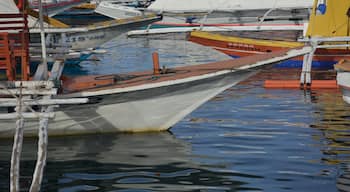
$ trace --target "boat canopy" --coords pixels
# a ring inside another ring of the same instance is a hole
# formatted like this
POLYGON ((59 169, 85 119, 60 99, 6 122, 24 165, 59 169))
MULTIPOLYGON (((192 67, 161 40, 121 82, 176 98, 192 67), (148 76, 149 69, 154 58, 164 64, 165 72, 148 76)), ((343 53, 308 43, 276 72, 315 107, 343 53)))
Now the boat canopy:
POLYGON ((222 11, 231 11, 248 10, 271 9, 282 9, 305 8, 311 8, 313 5, 313 0, 157 0, 149 6, 148 10, 152 11, 163 12, 199 12, 222 11))
POLYGON ((349 36, 350 24, 350 0, 315 0, 313 7, 312 13, 310 17, 308 28, 306 35, 309 37, 318 37, 316 36, 325 37, 349 36))
POLYGON ((12 0, 0 0, 0 13, 4 14, 9 13, 19 13, 19 11, 14 1, 12 0))

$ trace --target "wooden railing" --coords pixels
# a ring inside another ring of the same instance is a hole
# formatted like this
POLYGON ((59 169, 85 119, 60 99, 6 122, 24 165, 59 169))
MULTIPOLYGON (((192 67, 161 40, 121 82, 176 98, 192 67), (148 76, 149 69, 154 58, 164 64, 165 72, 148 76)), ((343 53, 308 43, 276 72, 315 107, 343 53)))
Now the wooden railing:
POLYGON ((28 15, 20 13, 18 14, 0 14, 0 23, 1 43, 0 41, 1 51, 1 58, 2 60, 0 64, 1 65, 0 69, 5 70, 8 80, 15 80, 19 78, 16 75, 16 68, 17 64, 20 64, 21 72, 20 80, 29 80, 30 69, 29 66, 29 34, 27 16, 28 15), (5 69, 5 62, 9 63, 5 69), (5 60, 5 54, 9 54, 7 55, 5 60))

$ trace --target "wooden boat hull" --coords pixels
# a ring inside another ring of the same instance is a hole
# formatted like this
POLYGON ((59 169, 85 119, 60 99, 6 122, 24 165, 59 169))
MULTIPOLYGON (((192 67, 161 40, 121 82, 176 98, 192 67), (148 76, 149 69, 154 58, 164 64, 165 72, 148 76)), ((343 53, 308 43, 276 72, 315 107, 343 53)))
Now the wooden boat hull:
MULTIPOLYGON (((155 88, 129 92, 125 92, 114 94, 106 94, 96 95, 88 97, 91 103, 79 105, 61 106, 56 113, 56 117, 49 122, 49 135, 67 135, 97 133, 112 132, 131 132, 162 131, 167 130, 198 107, 221 92, 256 73, 256 71, 251 71, 247 70, 236 73, 230 73, 212 77, 207 79, 183 83, 155 88)), ((15 126, 14 121, 2 121, 0 131, 0 137, 9 137, 14 134, 15 126)), ((25 123, 25 136, 37 136, 38 121, 30 121, 25 123)), ((76 96, 84 95, 84 93, 80 93, 76 96)), ((66 97, 72 98, 68 94, 66 97)))
MULTIPOLYGON (((269 54, 252 56, 234 60, 229 60, 211 63, 178 67, 170 69, 163 69, 155 68, 154 71, 137 72, 120 75, 93 75, 77 77, 64 77, 62 80, 61 93, 56 96, 57 99, 84 98, 88 98, 89 102, 84 104, 66 105, 61 105, 56 112, 55 118, 50 120, 49 127, 49 135, 67 135, 112 132, 131 132, 162 131, 167 130, 201 105, 223 91, 257 73, 260 69, 284 59, 308 53, 311 49, 310 47, 304 47, 295 49, 275 52, 269 54)), ((14 120, 9 120, 0 122, 0 137, 10 137, 14 134, 15 128, 15 124, 14 120)), ((38 120, 32 121, 25 121, 24 136, 37 136, 38 120)), ((5 107, 5 113, 9 110, 5 107)))
MULTIPOLYGON (((261 40, 244 38, 234 37, 230 37, 222 35, 203 32, 191 32, 189 39, 191 41, 202 45, 209 46, 230 56, 234 58, 244 57, 246 56, 258 54, 265 54, 271 52, 295 47, 302 46, 302 44, 297 42, 285 42, 277 41, 261 40)), ((315 54, 313 62, 311 67, 318 68, 325 68, 329 69, 334 67, 332 66, 338 61, 344 58, 350 58, 350 50, 344 49, 318 49, 315 54)), ((276 67, 290 68, 301 68, 303 61, 303 57, 299 56, 286 61, 281 62, 280 64, 276 65, 276 67)))

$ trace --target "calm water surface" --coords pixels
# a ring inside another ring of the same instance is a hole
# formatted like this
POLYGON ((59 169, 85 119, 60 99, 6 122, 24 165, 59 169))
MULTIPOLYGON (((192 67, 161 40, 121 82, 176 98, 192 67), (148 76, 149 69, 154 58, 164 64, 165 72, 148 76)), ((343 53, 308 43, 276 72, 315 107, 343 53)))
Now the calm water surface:
MULTIPOLYGON (((340 190, 349 191, 350 177, 350 133, 349 129, 350 115, 350 107, 343 102, 340 91, 330 90, 302 91, 298 90, 262 89, 263 80, 272 75, 268 70, 224 92, 202 106, 173 127, 170 132, 137 134, 116 134, 57 137, 50 138, 48 160, 43 183, 42 191, 75 192, 81 191, 112 192, 187 191, 219 192, 226 191, 308 191, 318 191, 331 192, 340 190)), ((152 66, 150 53, 156 50, 161 54, 160 63, 167 66, 198 63, 219 60, 226 57, 218 53, 184 42, 137 39, 122 40, 109 42, 103 47, 110 51, 104 55, 91 56, 90 61, 83 62, 80 67, 73 67, 75 72, 96 74, 148 69, 152 66)), ((21 186, 24 192, 28 190, 36 157, 36 140, 25 138, 21 168, 21 186)), ((8 191, 10 161, 12 140, 0 140, 0 191, 8 191)))

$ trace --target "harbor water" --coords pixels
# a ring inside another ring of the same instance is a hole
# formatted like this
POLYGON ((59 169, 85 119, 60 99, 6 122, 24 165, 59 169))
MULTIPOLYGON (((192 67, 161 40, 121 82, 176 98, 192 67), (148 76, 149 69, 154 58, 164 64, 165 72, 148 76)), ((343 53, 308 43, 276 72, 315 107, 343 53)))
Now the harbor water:
MULTIPOLYGON (((202 106, 171 128, 169 132, 130 134, 107 134, 55 137, 49 137, 48 158, 42 188, 43 192, 76 192, 80 191, 117 192, 184 191, 220 192, 231 191, 259 191, 278 192, 282 191, 305 192, 315 191, 320 192, 350 191, 350 106, 346 105, 339 90, 319 90, 305 91, 297 89, 263 89, 264 80, 283 72, 273 69, 264 71, 217 96, 202 106)), ((144 38, 129 39, 120 37, 102 46, 108 53, 93 55, 78 66, 69 66, 68 74, 95 74, 120 73, 136 70, 146 70, 152 67, 151 53, 155 51, 159 52, 161 65, 168 67, 176 65, 203 63, 225 59, 229 57, 210 49, 184 41, 164 40, 155 40, 144 38)), ((35 163, 37 150, 36 138, 25 138, 22 157, 20 185, 23 191, 28 191, 35 163)), ((9 174, 12 145, 12 140, 1 139, 0 144, 0 191, 9 191, 9 174)))

